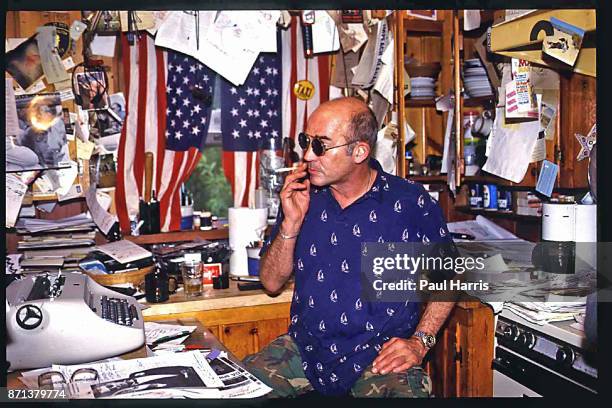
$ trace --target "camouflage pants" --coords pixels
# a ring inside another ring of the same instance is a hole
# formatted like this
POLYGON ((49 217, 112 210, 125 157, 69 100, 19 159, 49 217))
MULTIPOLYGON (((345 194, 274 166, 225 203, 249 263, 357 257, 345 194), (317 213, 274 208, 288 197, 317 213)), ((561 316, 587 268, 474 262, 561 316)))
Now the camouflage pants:
MULTIPOLYGON (((279 337, 258 353, 247 356, 243 361, 249 371, 274 390, 267 396, 272 397, 297 397, 314 389, 306 377, 302 365, 302 360, 297 345, 289 335, 284 335, 279 337)), ((429 377, 421 367, 415 367, 400 373, 390 373, 385 375, 373 374, 370 365, 351 388, 350 395, 354 397, 429 397, 431 393, 431 383, 429 377)))

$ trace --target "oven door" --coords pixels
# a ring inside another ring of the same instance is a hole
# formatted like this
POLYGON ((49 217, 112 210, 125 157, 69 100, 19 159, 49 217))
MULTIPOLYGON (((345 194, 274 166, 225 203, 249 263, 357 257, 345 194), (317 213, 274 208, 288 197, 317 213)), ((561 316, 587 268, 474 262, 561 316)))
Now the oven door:
MULTIPOLYGON (((578 383, 552 371, 530 360, 528 360, 516 353, 502 346, 497 346, 495 352, 495 358, 493 362, 493 369, 519 384, 525 387, 527 391, 543 396, 561 396, 565 395, 574 397, 582 395, 587 396, 596 394, 592 390, 578 383)), ((519 393, 512 396, 533 396, 526 392, 522 393, 518 387, 511 387, 511 389, 516 389, 519 393)), ((503 380, 503 377, 498 376, 498 379, 503 380)))

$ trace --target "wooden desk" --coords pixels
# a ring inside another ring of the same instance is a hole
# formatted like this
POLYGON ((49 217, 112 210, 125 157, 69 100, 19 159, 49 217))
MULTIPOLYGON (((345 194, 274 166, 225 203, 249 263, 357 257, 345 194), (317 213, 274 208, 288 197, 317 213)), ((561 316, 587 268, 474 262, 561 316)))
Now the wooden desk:
MULTIPOLYGON (((161 320, 157 323, 176 324, 187 326, 198 326, 195 330, 186 340, 183 344, 188 345, 198 345, 205 348, 216 349, 228 352, 229 357, 234 361, 240 364, 240 360, 234 355, 208 330, 196 319, 185 318, 176 320, 161 320)), ((11 373, 7 375, 7 388, 12 389, 26 389, 25 385, 17 379, 21 375, 21 371, 11 373)), ((122 359, 130 359, 143 358, 147 357, 145 345, 133 351, 120 356, 122 359)))

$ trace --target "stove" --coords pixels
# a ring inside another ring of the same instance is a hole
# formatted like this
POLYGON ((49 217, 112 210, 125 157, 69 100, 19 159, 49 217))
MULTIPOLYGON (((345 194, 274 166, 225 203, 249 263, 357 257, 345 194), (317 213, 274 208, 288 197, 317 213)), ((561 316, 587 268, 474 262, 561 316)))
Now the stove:
POLYGON ((505 309, 499 316, 496 325, 496 344, 493 364, 494 372, 494 396, 560 396, 593 395, 597 393, 597 372, 596 353, 589 348, 582 332, 570 327, 570 322, 551 323, 540 326, 527 321, 505 309))

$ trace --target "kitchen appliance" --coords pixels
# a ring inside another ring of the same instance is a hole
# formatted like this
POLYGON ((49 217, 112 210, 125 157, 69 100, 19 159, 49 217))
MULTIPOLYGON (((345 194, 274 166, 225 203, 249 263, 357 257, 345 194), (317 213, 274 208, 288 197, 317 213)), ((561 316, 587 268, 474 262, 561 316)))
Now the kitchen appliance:
POLYGON ((532 256, 533 264, 545 271, 554 273, 571 274, 591 268, 596 268, 597 262, 597 205, 591 204, 543 203, 542 230, 542 241, 535 248, 532 256))
POLYGON ((145 342, 144 323, 140 306, 133 297, 120 294, 98 284, 86 275, 79 273, 44 273, 28 276, 13 282, 6 288, 7 309, 6 314, 7 343, 6 348, 7 359, 10 363, 10 370, 47 367, 53 364, 74 364, 94 361, 123 354, 142 346, 145 342))
POLYGON ((515 315, 505 309, 498 318, 495 333, 496 341, 495 354, 493 363, 494 375, 493 381, 494 397, 546 396, 592 396, 597 394, 597 368, 596 353, 590 349, 582 332, 571 327, 571 322, 562 322, 548 323, 542 326, 535 325, 515 315))

